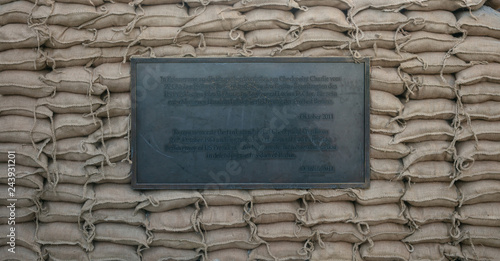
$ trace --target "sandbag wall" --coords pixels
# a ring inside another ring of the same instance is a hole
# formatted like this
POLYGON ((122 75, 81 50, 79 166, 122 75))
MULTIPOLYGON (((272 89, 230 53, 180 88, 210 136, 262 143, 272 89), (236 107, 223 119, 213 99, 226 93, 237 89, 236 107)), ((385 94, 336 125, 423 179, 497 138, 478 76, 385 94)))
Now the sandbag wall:
POLYGON ((214 0, 210 1, 190 0, 127 0, 29 1, 0 0, 0 249, 0 260, 394 260, 500 260, 500 19, 497 1, 465 0, 366 1, 360 0, 214 0), (371 58, 371 184, 369 189, 320 190, 271 190, 137 191, 130 188, 130 61, 131 57, 179 57, 342 56, 371 58), (9 223, 10 188, 15 187, 15 225, 9 223), (15 184, 9 178, 9 156, 15 151, 15 184), (15 227, 16 254, 9 252, 10 228, 15 227))

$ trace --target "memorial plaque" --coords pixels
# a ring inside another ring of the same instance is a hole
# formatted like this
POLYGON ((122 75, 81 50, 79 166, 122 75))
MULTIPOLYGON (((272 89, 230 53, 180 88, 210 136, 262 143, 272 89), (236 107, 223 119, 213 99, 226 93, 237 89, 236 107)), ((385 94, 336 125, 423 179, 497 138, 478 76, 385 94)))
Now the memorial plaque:
POLYGON ((133 163, 132 187, 143 189, 197 189, 324 188, 368 187, 369 176, 369 60, 355 62, 349 58, 175 58, 145 59, 132 59, 132 133, 131 148, 133 163))

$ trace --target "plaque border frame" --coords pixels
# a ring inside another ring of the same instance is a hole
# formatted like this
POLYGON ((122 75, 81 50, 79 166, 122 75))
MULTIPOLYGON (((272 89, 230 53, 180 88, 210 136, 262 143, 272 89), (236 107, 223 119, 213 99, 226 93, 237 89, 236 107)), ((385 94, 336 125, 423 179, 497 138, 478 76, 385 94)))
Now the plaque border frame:
POLYGON ((370 58, 354 59, 350 57, 281 57, 277 58, 271 57, 228 57, 162 58, 144 58, 132 57, 130 62, 131 78, 131 111, 130 155, 132 162, 131 172, 132 172, 131 183, 132 189, 314 189, 369 188, 370 182, 370 74, 370 58), (137 107, 136 93, 137 63, 243 63, 241 62, 250 63, 364 63, 364 146, 364 182, 342 183, 238 183, 227 183, 217 184, 195 183, 141 183, 137 182, 138 175, 137 172, 136 141, 137 131, 136 127, 137 107))

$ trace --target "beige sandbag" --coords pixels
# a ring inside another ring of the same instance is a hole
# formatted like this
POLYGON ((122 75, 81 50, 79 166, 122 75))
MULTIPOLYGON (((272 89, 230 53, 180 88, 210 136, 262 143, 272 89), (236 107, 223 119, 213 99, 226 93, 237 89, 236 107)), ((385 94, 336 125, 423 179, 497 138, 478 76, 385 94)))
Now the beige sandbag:
POLYGON ((411 32, 411 38, 404 43, 400 45, 401 50, 412 53, 433 52, 446 52, 453 48, 458 42, 461 38, 456 38, 451 35, 444 34, 438 33, 432 33, 423 31, 411 32))
POLYGON ((89 252, 88 255, 90 260, 96 260, 102 261, 106 260, 127 261, 140 261, 141 259, 138 254, 136 246, 128 246, 106 242, 95 242, 93 251, 89 252))
POLYGON ((61 68, 56 71, 52 71, 41 78, 43 82, 51 86, 55 86, 58 92, 67 92, 83 94, 101 95, 106 89, 101 85, 92 85, 92 68, 76 67, 68 67, 66 68, 61 68))
POLYGON ((355 199, 355 195, 354 195, 347 190, 337 189, 311 189, 309 190, 310 194, 311 195, 307 197, 307 200, 311 201, 326 202, 347 201, 354 201, 355 199))
POLYGON ((48 158, 44 153, 40 154, 38 150, 34 148, 31 144, 6 143, 5 143, 0 143, 0 162, 8 162, 9 158, 8 159, 9 152, 16 151, 16 164, 30 167, 34 167, 36 168, 40 167, 46 170, 48 165, 48 158))
POLYGON ((441 10, 454 11, 463 8, 474 10, 478 9, 484 4, 485 0, 467 0, 463 1, 451 0, 428 0, 423 3, 423 5, 411 5, 406 8, 409 10, 415 10, 426 11, 433 10, 431 11, 437 10, 441 10))
POLYGON ((250 32, 245 33, 245 37, 246 41, 245 46, 246 48, 265 47, 275 47, 291 42, 295 40, 293 34, 284 29, 263 29, 259 30, 255 30, 250 32))
POLYGON ((52 135, 51 127, 49 119, 34 119, 33 116, 29 117, 20 116, 14 115, 7 115, 0 117, 0 142, 30 143, 33 142, 37 143, 44 140, 51 139, 52 135))
POLYGON ((205 2, 204 0, 185 0, 184 3, 188 4, 188 5, 190 8, 203 6, 207 5, 207 3, 218 5, 232 5, 239 1, 240 0, 213 0, 209 2, 205 2))
POLYGON ((130 143, 127 137, 123 137, 117 138, 110 139, 105 142, 105 146, 100 148, 104 153, 86 161, 85 165, 102 165, 106 162, 107 163, 111 162, 112 163, 116 163, 125 161, 129 160, 130 152, 130 143))
POLYGON ((484 6, 472 12, 466 11, 462 11, 457 14, 457 25, 462 29, 466 30, 468 35, 475 36, 488 36, 498 38, 500 38, 500 16, 497 11, 488 6, 484 6))
MULTIPOLYGON (((400 68, 404 71, 411 74, 440 74, 441 72, 445 74, 456 73, 460 74, 460 71, 466 69, 472 65, 452 55, 446 58, 447 54, 444 52, 423 52, 418 55, 419 59, 415 59, 401 64, 400 68)), ((457 84, 458 82, 458 74, 457 76, 457 84)))
MULTIPOLYGON (((127 162, 119 162, 112 166, 108 165, 99 167, 99 171, 91 175, 88 180, 89 183, 95 183, 99 184, 104 183, 113 183, 117 184, 130 183, 131 177, 132 176, 131 169, 131 164, 127 162)), ((91 167, 90 165, 86 168, 91 167)))
POLYGON ((318 224, 336 222, 344 222, 353 219, 355 216, 355 209, 353 203, 349 202, 339 201, 340 202, 313 203, 309 205, 307 211, 304 216, 302 216, 298 219, 307 226, 313 226, 318 224))
POLYGON ((460 32, 456 25, 456 17, 452 12, 444 10, 435 10, 431 11, 407 11, 403 12, 410 20, 416 21, 405 26, 404 29, 410 31, 424 31, 428 32, 446 34, 451 34, 449 35, 460 32))
POLYGON ((373 243, 373 246, 368 243, 362 244, 359 250, 362 258, 367 261, 404 261, 408 260, 410 256, 410 252, 406 248, 405 244, 399 241, 377 241, 373 243))
MULTIPOLYGON (((15 222, 19 223, 23 223, 28 222, 35 220, 36 215, 38 215, 39 211, 38 211, 36 206, 32 206, 30 207, 17 207, 15 210, 15 222)), ((0 208, 0 224, 7 224, 12 223, 14 219, 11 215, 12 213, 9 208, 4 206, 4 207, 0 208)))
POLYGON ((451 223, 454 217, 455 213, 455 207, 417 207, 410 205, 407 209, 405 214, 411 222, 418 226, 431 223, 440 222, 451 223))
POLYGON ((13 49, 0 52, 0 71, 11 70, 39 71, 45 69, 47 64, 46 63, 47 58, 43 53, 34 48, 32 49, 13 49))
POLYGON ((344 242, 323 242, 323 247, 319 246, 320 247, 315 247, 312 253, 310 260, 313 261, 329 260, 344 261, 351 261, 353 258, 353 248, 352 244, 344 242))
POLYGON ((96 156, 102 155, 102 151, 96 148, 95 144, 84 143, 80 137, 75 138, 71 138, 60 140, 58 140, 55 145, 53 142, 48 144, 43 148, 43 152, 46 154, 59 159, 77 161, 84 161, 96 156))
POLYGON ((375 180, 370 182, 370 188, 364 189, 352 189, 353 193, 355 193, 357 197, 356 202, 362 205, 374 205, 394 203, 398 203, 403 195, 405 191, 404 184, 402 181, 395 181, 375 180))
POLYGON ((253 206, 252 221, 257 224, 264 223, 271 223, 280 222, 293 221, 297 220, 300 207, 300 204, 296 201, 294 202, 268 203, 258 203, 253 206))
POLYGON ((0 95, 0 116, 11 115, 15 115, 27 117, 33 117, 36 110, 36 119, 43 119, 52 117, 53 113, 45 106, 36 106, 37 99, 28 97, 15 95, 10 96, 4 96, 0 95))
POLYGON ((80 4, 60 3, 55 3, 53 7, 49 6, 39 6, 33 11, 31 19, 31 23, 45 23, 53 25, 61 25, 69 27, 77 27, 91 20, 96 18, 100 15, 94 6, 84 5, 80 4))
POLYGON ((0 11, 0 25, 20 23, 26 23, 32 8, 33 8, 33 4, 27 1, 14 1, 10 3, 3 3, 2 8, 0 11))
MULTIPOLYGON (((231 10, 231 8, 223 5, 207 5, 206 9, 200 10, 202 8, 194 8, 189 10, 189 16, 195 16, 194 18, 181 27, 181 30, 186 32, 193 33, 201 33, 219 31, 228 31, 243 23, 245 21, 245 17, 237 11, 231 10)), ((257 1, 253 1, 250 3, 254 3, 257 1)))
POLYGON ((149 239, 145 229, 143 227, 118 223, 101 223, 95 225, 95 236, 93 239, 96 241, 103 241, 126 245, 136 246, 141 245, 147 247, 149 239))
POLYGON ((398 176, 403 169, 403 165, 400 159, 370 159, 370 179, 375 180, 398 180, 398 176))
MULTIPOLYGON (((205 48, 197 48, 195 49, 196 55, 196 57, 241 57, 248 56, 241 48, 229 47, 207 47, 205 48)), ((269 56, 273 56, 271 55, 266 55, 269 56)), ((278 50, 274 51, 277 52, 278 50)))
POLYGON ((203 208, 199 215, 198 219, 201 224, 201 227, 205 230, 213 230, 222 228, 243 227, 247 225, 244 218, 244 212, 242 206, 212 206, 207 208, 203 208))
POLYGON ((51 48, 59 49, 68 48, 72 46, 79 45, 92 40, 96 37, 96 32, 94 31, 83 29, 79 29, 58 25, 49 25, 48 30, 50 38, 46 41, 45 46, 51 48))
POLYGON ((452 238, 450 234, 452 224, 438 222, 436 223, 432 223, 423 225, 419 228, 411 235, 402 240, 402 242, 413 244, 424 243, 447 243, 452 242, 452 238))
MULTIPOLYGON (((399 31, 396 35, 394 31, 364 31, 362 35, 358 35, 355 39, 351 39, 351 43, 350 44, 352 49, 359 50, 367 49, 369 48, 378 49, 379 47, 385 49, 394 49, 398 46, 407 41, 411 38, 411 35, 405 35, 400 32, 399 31)), ((416 57, 416 55, 412 55, 412 57, 416 57)), ((400 57, 401 60, 404 57, 400 57)), ((398 66, 399 64, 395 65, 398 66)))
POLYGON ((176 249, 164 247, 154 247, 145 249, 142 253, 142 260, 167 260, 190 261, 194 261, 198 260, 203 255, 195 250, 189 249, 190 250, 184 249, 176 249))
POLYGON ((36 189, 40 191, 43 187, 44 180, 42 175, 46 172, 41 168, 35 168, 26 166, 18 165, 15 166, 15 172, 9 171, 9 164, 5 163, 0 163, 0 184, 9 184, 9 179, 13 176, 12 173, 16 174, 15 175, 15 184, 24 187, 36 189))
POLYGON ((15 235, 14 239, 16 248, 14 250, 18 251, 17 247, 20 246, 30 250, 36 253, 41 257, 41 253, 40 244, 42 243, 39 243, 35 233, 37 226, 34 221, 32 222, 21 223, 17 223, 14 225, 0 225, 0 241, 2 246, 9 245, 6 243, 11 241, 12 236, 8 236, 11 234, 11 228, 15 229, 14 233, 15 235))
POLYGON ((225 249, 213 251, 207 253, 208 257, 207 260, 210 261, 227 261, 231 260, 236 261, 247 261, 248 259, 248 250, 243 249, 231 248, 229 249, 225 249))
POLYGON ((201 194, 208 206, 213 206, 236 205, 244 205, 247 203, 252 201, 252 197, 250 195, 247 190, 202 190, 201 194))
POLYGON ((319 235, 323 241, 330 242, 340 242, 359 243, 363 242, 365 238, 363 234, 361 234, 359 230, 355 224, 351 223, 342 223, 339 222, 335 223, 330 223, 320 224, 312 227, 313 232, 319 235))
POLYGON ((213 46, 228 47, 241 46, 247 40, 245 40, 243 31, 237 30, 229 32, 225 31, 215 32, 208 32, 203 34, 203 40, 197 39, 195 38, 188 43, 194 47, 203 47, 203 45, 213 46))
POLYGON ((202 196, 198 191, 194 190, 158 190, 156 191, 153 190, 144 192, 144 195, 148 200, 138 205, 136 209, 144 209, 151 212, 160 212, 167 211, 173 209, 182 208, 195 203, 201 200, 202 196))
POLYGON ((46 106, 52 111, 56 113, 79 113, 77 114, 89 113, 98 109, 102 105, 106 103, 97 96, 91 96, 83 94, 78 94, 66 92, 59 92, 53 96, 45 98, 40 98, 37 102, 37 104, 46 106))
POLYGON ((45 201, 42 207, 38 218, 40 222, 46 223, 57 222, 74 223, 78 223, 80 219, 81 212, 81 208, 82 204, 78 203, 67 202, 51 201, 45 201))
POLYGON ((403 201, 407 202, 413 206, 424 207, 454 207, 458 205, 459 194, 455 185, 450 186, 449 182, 429 182, 425 183, 415 183, 408 187, 402 199, 403 201))
POLYGON ((445 120, 409 120, 407 124, 406 128, 400 133, 395 134, 393 139, 391 142, 395 144, 410 142, 417 142, 437 140, 452 140, 454 136, 454 130, 452 126, 445 120))
MULTIPOLYGON (((373 48, 358 50, 362 57, 370 58, 370 65, 374 66, 389 67, 398 67, 402 63, 410 60, 416 57, 416 54, 411 54, 404 52, 398 54, 394 50, 390 49, 380 48, 377 46, 377 48, 373 48)), ((378 39, 371 41, 365 41, 369 39, 364 38, 360 39, 360 43, 364 41, 367 42, 367 44, 371 42, 376 43, 380 43, 382 39, 378 39)), ((382 34, 377 33, 382 31, 378 31, 373 35, 375 36, 379 35, 382 36, 382 34)), ((357 44, 352 46, 354 50, 357 48, 357 44)), ((366 37, 370 32, 364 32, 366 37)), ((402 40, 401 38, 396 39, 398 42, 402 40)), ((346 53, 340 56, 347 56, 346 53)))
POLYGON ((442 261, 450 260, 450 258, 457 258, 462 257, 461 249, 460 246, 456 246, 448 244, 430 243, 424 243, 418 244, 413 245, 413 250, 410 254, 410 261, 425 261, 429 260, 442 261))
POLYGON ((500 122, 496 121, 473 120, 465 126, 459 129, 456 136, 458 141, 470 140, 475 139, 499 141, 500 139, 500 122))
POLYGON ((130 89, 130 63, 115 63, 111 64, 103 64, 99 66, 94 69, 94 77, 93 81, 101 84, 106 86, 112 92, 128 92, 130 89))
POLYGON ((396 116, 400 114, 404 107, 400 100, 392 94, 387 92, 375 90, 370 90, 370 112, 373 114, 379 114, 392 116, 396 116))
POLYGON ((242 12, 246 12, 255 9, 259 8, 266 9, 287 10, 291 10, 293 8, 300 9, 299 5, 296 1, 292 0, 253 0, 251 1, 239 1, 234 4, 232 9, 237 10, 242 12))
POLYGON ((407 20, 406 16, 399 12, 385 12, 381 10, 371 9, 366 9, 356 14, 353 18, 353 23, 357 25, 358 28, 364 31, 375 31, 379 30, 388 31, 395 31, 400 25, 404 24, 407 20))
POLYGON ((282 49, 286 50, 290 49, 302 51, 312 48, 326 46, 338 46, 345 45, 351 40, 342 33, 337 32, 325 29, 317 28, 312 28, 302 31, 297 39, 291 42, 284 45, 282 49))
POLYGON ((471 245, 462 245, 462 251, 463 255, 466 260, 476 261, 483 260, 488 260, 495 261, 499 260, 500 254, 500 249, 497 247, 491 247, 479 245, 475 245, 473 248, 471 245))
POLYGON ((92 244, 87 241, 83 232, 79 227, 77 223, 55 222, 49 223, 39 223, 36 236, 38 243, 45 245, 59 245, 60 248, 62 244, 63 245, 76 245, 80 246, 86 250, 89 251, 93 249, 92 244))
POLYGON ((83 203, 88 200, 92 200, 95 196, 93 188, 91 185, 85 187, 80 185, 74 184, 58 184, 54 187, 52 184, 46 183, 43 191, 40 197, 41 199, 51 201, 57 201, 77 203, 83 203))
POLYGON ((302 0, 298 2, 300 6, 312 7, 315 6, 329 6, 337 8, 341 10, 347 10, 351 8, 353 4, 351 0, 302 0))
MULTIPOLYGON (((175 43, 184 44, 189 42, 194 38, 201 39, 201 34, 197 33, 190 33, 182 31, 180 27, 147 27, 141 31, 141 33, 135 41, 139 41, 140 45, 148 47, 152 47, 168 45, 175 43)), ((219 31, 223 29, 221 29, 213 31, 219 31)))
POLYGON ((454 87, 455 85, 455 79, 453 75, 446 74, 448 75, 443 75, 445 81, 443 82, 439 75, 413 75, 412 80, 413 84, 406 94, 407 98, 419 100, 426 99, 454 99, 456 95, 454 87))
POLYGON ((461 223, 465 224, 481 226, 489 226, 496 227, 500 226, 500 202, 492 202, 490 203, 479 203, 471 205, 467 205, 463 206, 458 209, 458 218, 461 223))
MULTIPOLYGON (((302 56, 301 52, 297 50, 280 50, 279 48, 275 47, 268 47, 266 48, 254 48, 251 50, 247 50, 247 52, 250 52, 250 56, 259 57, 292 57, 290 56, 300 57, 302 56)), ((243 56, 244 56, 248 55, 243 52, 243 56)), ((240 51, 240 55, 241 57, 241 53, 240 51)))
POLYGON ((451 181, 451 177, 454 175, 455 169, 452 163, 444 161, 426 161, 422 162, 418 162, 408 167, 400 176, 407 178, 410 182, 440 182, 451 181))
POLYGON ((81 45, 76 45, 68 48, 62 49, 45 48, 48 57, 47 61, 47 65, 53 68, 68 67, 80 66, 84 66, 90 63, 101 56, 101 49, 97 48, 92 48, 81 45))
POLYGON ((470 141, 466 141, 457 143, 456 147, 458 155, 457 163, 458 163, 461 170, 467 169, 469 167, 477 160, 480 161, 484 160, 487 161, 500 161, 500 142, 483 140, 476 141, 471 139, 470 141))
POLYGON ((147 220, 145 211, 136 211, 133 209, 101 209, 89 212, 82 213, 81 217, 85 220, 86 224, 84 226, 91 224, 110 223, 115 223, 126 224, 136 226, 147 226, 147 220))
POLYGON ((313 234, 311 229, 307 227, 302 227, 298 224, 294 222, 278 222, 280 223, 262 224, 257 225, 257 236, 267 242, 278 241, 294 241, 301 242, 306 240, 312 236, 313 234))
POLYGON ((88 21, 79 26, 79 28, 84 28, 101 29, 110 27, 125 26, 135 18, 136 14, 135 10, 135 6, 123 3, 106 3, 95 8, 99 17, 88 21))
POLYGON ((137 45, 129 47, 123 46, 103 48, 99 48, 101 53, 98 58, 92 60, 92 64, 95 68, 103 64, 112 63, 123 63, 124 60, 129 61, 132 56, 137 57, 151 58, 152 57, 151 53, 152 49, 148 49, 147 47, 137 45))
POLYGON ((263 244, 256 248, 252 250, 249 254, 249 260, 255 261, 257 260, 261 261, 290 260, 299 261, 304 260, 304 261, 309 259, 308 254, 303 248, 303 243, 297 242, 280 241, 278 242, 270 242, 267 246, 263 244))
POLYGON ((187 232, 183 233, 179 232, 160 232, 156 231, 150 233, 153 233, 153 239, 150 245, 151 247, 156 246, 160 246, 178 249, 194 249, 203 248, 205 243, 202 242, 202 238, 200 234, 196 232, 187 232))
POLYGON ((182 26, 192 19, 188 14, 188 10, 187 6, 182 7, 178 5, 172 4, 160 4, 162 5, 146 6, 142 6, 143 13, 137 12, 141 14, 138 18, 137 22, 135 22, 135 27, 148 26, 154 27, 171 26, 178 27, 182 26))
POLYGON ((44 34, 38 33, 34 28, 30 28, 27 24, 23 23, 24 24, 7 24, 0 27, 0 51, 18 48, 36 48, 44 44, 48 37, 44 34))
MULTIPOLYGON (((41 71, 42 72, 22 71, 13 70, 11 71, 4 71, 0 72, 0 95, 18 95, 30 97, 35 98, 47 97, 54 93, 55 87, 46 84, 40 80, 41 75, 42 77, 47 72, 41 71)), ((25 104, 26 107, 29 104, 25 98, 24 101, 19 103, 25 104)), ((8 106, 8 103, 3 103, 2 101, 2 106, 8 106)), ((9 100, 11 97, 3 99, 9 100)), ((34 110, 34 104, 32 109, 30 110, 34 110)), ((21 107, 21 104, 16 105, 21 107)), ((47 118, 49 115, 46 112, 47 118)), ((45 110, 40 108, 41 111, 45 110)), ((31 112, 31 117, 33 114, 31 112)))
MULTIPOLYGON (((34 260, 43 260, 42 256, 40 254, 33 251, 27 248, 20 246, 16 246, 15 250, 15 254, 8 250, 12 248, 8 245, 7 245, 0 247, 0 251, 4 254, 3 255, 0 259, 2 261, 13 261, 34 260)), ((82 259, 82 261, 87 261, 84 259, 82 259)))
POLYGON ((467 205, 480 203, 491 202, 498 202, 500 194, 500 180, 479 180, 481 181, 465 182, 458 182, 457 186, 462 196, 461 200, 461 204, 467 205))
POLYGON ((459 58, 465 61, 482 61, 493 62, 500 63, 500 40, 495 38, 480 36, 482 37, 472 36, 468 36, 466 39, 454 48, 452 53, 456 55, 459 58), (478 45, 482 47, 478 48, 478 45))
MULTIPOLYGON (((40 191, 32 188, 17 186, 15 186, 15 200, 16 198, 15 205, 17 207, 30 207, 35 205, 38 206, 40 205, 39 200, 40 195, 40 191)), ((5 190, 0 192, 0 206, 8 206, 13 202, 8 199, 13 198, 11 194, 12 190, 10 186, 5 184, 0 184, 0 189, 5 190)))
POLYGON ((461 100, 464 103, 480 103, 488 101, 500 101, 500 90, 498 84, 489 82, 481 82, 474 84, 470 85, 466 85, 460 86, 460 90, 461 100))
POLYGON ((149 230, 161 232, 191 232, 195 230, 195 223, 196 216, 198 211, 192 207, 186 207, 178 209, 163 212, 154 212, 149 214, 148 221, 149 221, 146 227, 148 231, 149 230))
POLYGON ((476 245, 481 245, 489 247, 493 247, 500 248, 500 227, 478 226, 466 225, 462 225, 460 228, 463 236, 464 234, 464 239, 461 244, 472 245, 472 244, 476 245))
POLYGON ((171 46, 162 46, 154 47, 152 48, 154 56, 159 57, 196 57, 196 52, 194 47, 190 45, 186 44, 177 44, 179 45, 171 46))
POLYGON ((51 176, 47 175, 46 178, 50 179, 54 179, 53 174, 59 183, 66 183, 83 185, 87 183, 89 176, 94 174, 98 175, 98 169, 93 166, 85 166, 84 162, 76 161, 58 160, 55 162, 51 161, 49 165, 49 172, 51 176))
POLYGON ((295 13, 295 23, 301 27, 305 29, 314 28, 312 27, 326 29, 339 32, 344 32, 348 30, 352 29, 352 25, 349 24, 343 12, 337 8, 326 6, 310 6, 307 11, 300 10, 295 13))
POLYGON ((456 75, 456 84, 465 85, 470 85, 475 83, 487 81, 486 82, 500 83, 500 63, 490 63, 488 64, 481 64, 475 65, 469 68, 459 72, 456 75))
POLYGON ((278 190, 272 189, 263 189, 259 190, 250 190, 249 192, 253 199, 253 203, 269 203, 286 202, 290 202, 295 201, 307 195, 309 193, 305 190, 293 189, 282 189, 278 190))
POLYGON ((500 120, 500 113, 499 115, 500 109, 500 102, 492 101, 487 101, 487 102, 472 104, 465 104, 460 116, 461 120, 466 120, 468 116, 468 118, 472 120, 479 120, 496 121, 500 120), (462 115, 465 112, 467 116, 462 115))
POLYGON ((255 240, 252 236, 249 228, 224 228, 222 229, 214 230, 206 232, 205 241, 207 245, 207 251, 213 251, 223 249, 231 248, 248 249, 253 249, 257 247, 261 244, 261 240, 255 240))
POLYGON ((86 142, 91 143, 100 142, 102 139, 107 140, 112 138, 116 138, 125 136, 128 134, 131 123, 130 120, 130 116, 119 116, 117 117, 107 118, 103 119, 102 127, 98 129, 93 133, 89 135, 86 142))
POLYGON ((426 0, 409 1, 403 0, 383 1, 385 0, 352 0, 353 5, 353 9, 349 10, 354 14, 360 11, 371 8, 372 9, 377 9, 391 11, 398 11, 402 9, 406 9, 414 5, 419 6, 425 6, 426 0))
POLYGON ((403 78, 402 80, 400 77, 397 69, 393 68, 371 67, 370 82, 370 90, 378 90, 388 92, 395 95, 401 95, 405 90, 405 84, 404 80, 405 78, 408 82, 410 79, 409 75, 403 73, 403 78))
POLYGON ((86 201, 83 207, 82 206, 82 211, 96 210, 100 209, 113 208, 120 208, 124 209, 129 208, 134 208, 137 204, 146 200, 146 197, 138 191, 132 189, 129 184, 117 184, 108 183, 102 184, 94 185, 94 189, 95 195, 94 199, 86 201))
POLYGON ((367 206, 356 204, 356 217, 352 221, 355 223, 361 223, 369 225, 378 225, 384 223, 391 223, 404 224, 408 222, 408 221, 404 216, 399 204, 392 203, 390 204, 383 204, 367 206))
POLYGON ((398 159, 403 158, 410 153, 410 148, 404 144, 391 144, 392 136, 390 136, 379 134, 370 134, 370 157, 376 159, 398 159))
POLYGON ((293 13, 284 10, 266 9, 256 9, 245 13, 246 22, 241 23, 238 27, 238 29, 247 32, 264 29, 289 29, 292 24, 294 24, 294 17, 293 13))
POLYGON ((452 150, 450 148, 450 142, 444 141, 424 141, 420 142, 408 144, 410 152, 408 156, 404 157, 403 160, 404 169, 406 169, 412 165, 418 162, 425 161, 444 161, 453 162, 452 154, 452 150))
POLYGON ((494 161, 476 161, 471 167, 461 171, 457 179, 464 181, 473 181, 493 179, 500 179, 500 162, 494 161))
POLYGON ((93 113, 98 117, 111 117, 126 116, 130 115, 131 111, 131 100, 130 93, 113 93, 110 95, 105 97, 104 100, 106 103, 106 105, 101 107, 93 113))
POLYGON ((127 33, 119 30, 113 27, 105 28, 96 31, 95 36, 92 40, 82 44, 86 47, 98 48, 100 47, 104 48, 111 47, 125 46, 126 47, 132 44, 137 38, 141 33, 139 29, 134 29, 127 33))
POLYGON ((100 123, 95 121, 91 118, 86 118, 79 114, 56 114, 54 117, 54 127, 55 135, 57 140, 62 139, 83 136, 87 136, 92 133, 96 131, 101 125, 100 123))
POLYGON ((369 225, 369 231, 367 237, 374 241, 400 241, 414 232, 410 227, 405 225, 393 223, 384 223, 377 225, 369 225))

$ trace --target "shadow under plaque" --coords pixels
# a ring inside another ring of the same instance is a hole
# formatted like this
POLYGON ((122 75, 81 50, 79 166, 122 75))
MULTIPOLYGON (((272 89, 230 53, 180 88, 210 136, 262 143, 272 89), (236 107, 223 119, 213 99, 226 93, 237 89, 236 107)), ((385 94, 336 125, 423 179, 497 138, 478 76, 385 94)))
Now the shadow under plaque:
POLYGON ((368 187, 369 181, 369 59, 356 62, 348 58, 134 58, 131 62, 132 136, 131 145, 133 165, 132 187, 140 189, 204 189, 323 188, 368 187))

